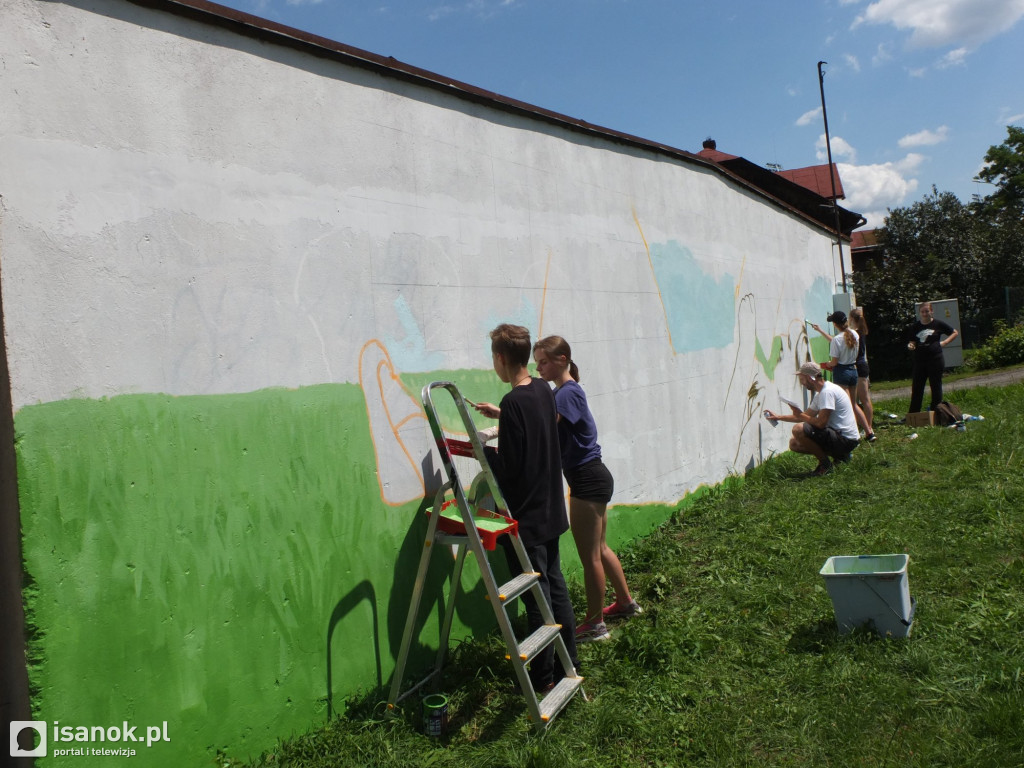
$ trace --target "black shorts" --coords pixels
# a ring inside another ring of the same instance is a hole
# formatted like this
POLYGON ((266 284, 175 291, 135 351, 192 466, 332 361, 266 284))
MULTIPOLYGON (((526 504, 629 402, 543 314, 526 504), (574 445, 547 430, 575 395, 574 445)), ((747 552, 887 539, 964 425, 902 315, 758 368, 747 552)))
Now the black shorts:
POLYGON ((826 426, 820 430, 807 423, 803 423, 804 434, 823 449, 826 454, 834 458, 841 458, 850 454, 859 444, 859 439, 848 438, 841 435, 834 428, 826 426))
POLYGON ((564 470, 564 474, 569 486, 569 497, 584 501, 607 504, 612 496, 614 487, 613 478, 610 472, 599 458, 576 467, 564 470))
POLYGON ((867 360, 858 360, 856 363, 857 372, 859 378, 864 379, 870 379, 870 374, 869 365, 867 360))

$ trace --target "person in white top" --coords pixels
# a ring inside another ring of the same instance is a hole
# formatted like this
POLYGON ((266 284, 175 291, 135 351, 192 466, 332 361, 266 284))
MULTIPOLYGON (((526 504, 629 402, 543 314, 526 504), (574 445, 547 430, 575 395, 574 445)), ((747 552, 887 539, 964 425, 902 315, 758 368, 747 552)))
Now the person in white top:
POLYGON ((825 475, 834 468, 830 458, 840 462, 849 461, 850 453, 859 445, 859 434, 852 402, 844 389, 836 384, 824 380, 821 368, 816 362, 805 362, 797 372, 801 385, 814 394, 810 404, 804 412, 792 405, 792 415, 781 415, 765 410, 765 416, 771 421, 780 421, 794 423, 789 447, 793 452, 813 455, 819 463, 811 475, 825 475))
POLYGON ((865 430, 865 437, 868 442, 874 442, 876 438, 870 421, 857 402, 857 393, 859 378, 857 363, 860 347, 860 340, 857 332, 849 327, 848 317, 841 311, 835 311, 827 317, 827 321, 833 323, 837 335, 830 335, 814 323, 810 326, 830 340, 830 361, 822 365, 823 368, 831 370, 834 382, 846 391, 852 403, 856 422, 865 430))

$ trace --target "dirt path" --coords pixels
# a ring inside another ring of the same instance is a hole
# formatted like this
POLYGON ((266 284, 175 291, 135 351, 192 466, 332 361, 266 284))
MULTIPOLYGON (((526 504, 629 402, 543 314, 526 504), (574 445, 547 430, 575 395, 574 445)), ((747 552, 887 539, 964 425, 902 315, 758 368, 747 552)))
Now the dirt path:
MULTIPOLYGON (((1015 369, 974 376, 953 381, 943 381, 943 392, 973 388, 979 386, 1004 386, 1024 380, 1024 368, 1015 369)), ((901 388, 882 390, 872 394, 874 400, 880 401, 900 397, 909 398, 911 393, 910 387, 901 387, 901 388)), ((927 395, 927 386, 925 394, 927 395)))

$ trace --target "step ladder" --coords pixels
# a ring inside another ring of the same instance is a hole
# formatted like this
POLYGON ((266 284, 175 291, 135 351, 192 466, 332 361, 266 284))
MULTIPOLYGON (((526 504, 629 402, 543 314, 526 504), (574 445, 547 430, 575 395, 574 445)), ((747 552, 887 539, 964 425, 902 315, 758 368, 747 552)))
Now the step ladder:
POLYGON ((400 702, 417 691, 439 681, 446 654, 463 567, 468 551, 475 555, 486 591, 507 649, 506 658, 511 661, 527 704, 528 715, 538 732, 543 732, 578 691, 586 699, 582 686, 583 678, 577 675, 548 602, 518 534, 516 522, 507 516, 507 506, 483 451, 483 446, 467 405, 455 384, 441 380, 424 386, 421 397, 447 479, 435 494, 433 506, 428 512, 429 521, 388 701, 388 711, 392 713, 400 702), (434 667, 424 678, 402 692, 406 664, 413 639, 418 636, 417 621, 427 572, 434 553, 448 551, 454 547, 454 564, 434 667), (528 664, 552 643, 565 675, 549 692, 540 697, 534 690, 527 671, 528 664), (521 641, 515 636, 508 613, 518 597, 531 592, 539 607, 544 625, 521 641), (497 584, 485 551, 495 549, 499 536, 508 536, 523 571, 503 585, 497 584), (446 436, 433 401, 435 389, 449 393, 469 440, 446 436), (467 490, 461 481, 454 457, 475 460, 461 463, 470 466, 476 473, 467 490), (445 501, 449 491, 453 498, 445 501))

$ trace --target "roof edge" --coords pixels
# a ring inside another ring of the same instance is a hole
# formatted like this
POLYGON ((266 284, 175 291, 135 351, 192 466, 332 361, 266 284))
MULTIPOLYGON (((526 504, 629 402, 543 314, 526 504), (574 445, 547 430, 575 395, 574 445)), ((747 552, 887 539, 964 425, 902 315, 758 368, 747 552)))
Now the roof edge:
POLYGON ((434 89, 471 101, 484 104, 574 131, 665 155, 719 174, 818 228, 848 241, 849 237, 818 221, 719 164, 685 150, 594 124, 535 105, 508 97, 387 57, 206 0, 124 0, 132 4, 170 13, 223 27, 254 38, 290 46, 434 89))

